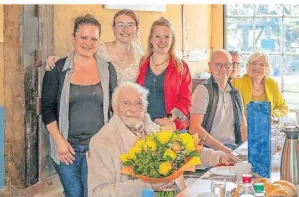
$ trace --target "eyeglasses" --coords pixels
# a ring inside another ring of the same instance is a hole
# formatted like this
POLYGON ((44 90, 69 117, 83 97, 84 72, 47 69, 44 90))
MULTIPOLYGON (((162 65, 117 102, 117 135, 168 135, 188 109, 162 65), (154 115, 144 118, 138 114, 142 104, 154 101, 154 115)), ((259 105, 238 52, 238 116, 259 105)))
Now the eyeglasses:
POLYGON ((221 69, 223 66, 225 69, 229 69, 232 65, 233 64, 229 62, 223 63, 218 62, 216 63, 212 63, 215 64, 218 69, 221 69))
POLYGON ((264 67, 265 65, 265 63, 264 62, 260 62, 252 61, 254 62, 249 62, 249 64, 254 66, 257 67, 264 67))
POLYGON ((232 62, 232 66, 236 68, 238 68, 242 67, 242 62, 232 62))
POLYGON ((120 29, 124 29, 126 27, 129 29, 134 28, 136 25, 133 23, 123 24, 125 23, 117 23, 116 26, 117 27, 120 29))
POLYGON ((135 107, 140 110, 140 108, 141 110, 143 106, 143 102, 141 101, 135 101, 133 102, 128 100, 124 100, 123 102, 122 100, 122 103, 125 109, 126 108, 131 108, 133 105, 133 103, 135 107))

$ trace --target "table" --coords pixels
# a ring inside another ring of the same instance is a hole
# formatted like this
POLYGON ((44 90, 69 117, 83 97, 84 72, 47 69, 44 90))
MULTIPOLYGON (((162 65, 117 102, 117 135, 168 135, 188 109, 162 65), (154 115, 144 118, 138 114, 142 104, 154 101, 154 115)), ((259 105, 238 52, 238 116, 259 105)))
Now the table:
MULTIPOLYGON (((211 192, 211 180, 207 180, 202 178, 209 177, 211 173, 208 170, 207 172, 203 174, 200 178, 189 178, 185 179, 185 182, 187 186, 187 188, 182 192, 183 196, 188 197, 196 197, 199 193, 206 192, 211 192)), ((272 154, 271 163, 272 163, 271 168, 271 175, 270 179, 271 181, 275 181, 280 179, 280 169, 281 151, 273 155, 272 154)), ((235 183, 227 182, 227 190, 229 190, 235 187, 236 185, 235 183)), ((248 144, 246 140, 237 150, 239 149, 248 148, 248 144)), ((236 151, 232 153, 236 155, 236 151)))

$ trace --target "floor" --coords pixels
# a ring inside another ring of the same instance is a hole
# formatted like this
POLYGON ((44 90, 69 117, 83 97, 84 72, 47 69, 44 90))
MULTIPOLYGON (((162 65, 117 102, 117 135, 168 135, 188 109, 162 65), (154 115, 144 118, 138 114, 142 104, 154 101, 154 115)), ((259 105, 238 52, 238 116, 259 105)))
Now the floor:
POLYGON ((59 178, 57 175, 53 175, 35 184, 25 189, 20 189, 10 186, 6 186, 0 190, 0 197, 64 197, 62 189, 59 178))
POLYGON ((54 175, 41 182, 38 183, 30 187, 25 190, 25 197, 64 197, 62 189, 59 178, 57 175, 54 175))

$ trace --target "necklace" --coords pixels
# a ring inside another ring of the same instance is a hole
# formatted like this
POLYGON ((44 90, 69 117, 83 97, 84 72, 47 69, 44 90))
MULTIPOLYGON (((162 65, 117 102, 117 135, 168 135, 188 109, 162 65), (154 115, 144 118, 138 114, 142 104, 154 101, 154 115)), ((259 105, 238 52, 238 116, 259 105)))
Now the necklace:
POLYGON ((169 60, 169 58, 163 62, 159 64, 156 64, 154 61, 153 56, 151 56, 153 64, 156 66, 159 66, 165 63, 169 60))

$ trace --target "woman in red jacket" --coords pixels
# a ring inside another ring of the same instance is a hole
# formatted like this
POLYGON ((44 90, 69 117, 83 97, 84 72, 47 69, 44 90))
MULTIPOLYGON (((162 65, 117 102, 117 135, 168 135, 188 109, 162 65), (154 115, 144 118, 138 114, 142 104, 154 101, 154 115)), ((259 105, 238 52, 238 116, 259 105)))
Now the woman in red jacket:
POLYGON ((145 55, 141 61, 140 72, 137 83, 149 89, 148 106, 148 112, 154 122, 162 126, 174 125, 179 131, 188 127, 188 115, 191 104, 191 97, 192 93, 191 88, 191 77, 188 66, 187 64, 175 56, 175 46, 176 38, 172 26, 169 21, 162 17, 153 23, 148 39, 148 46, 145 55))

